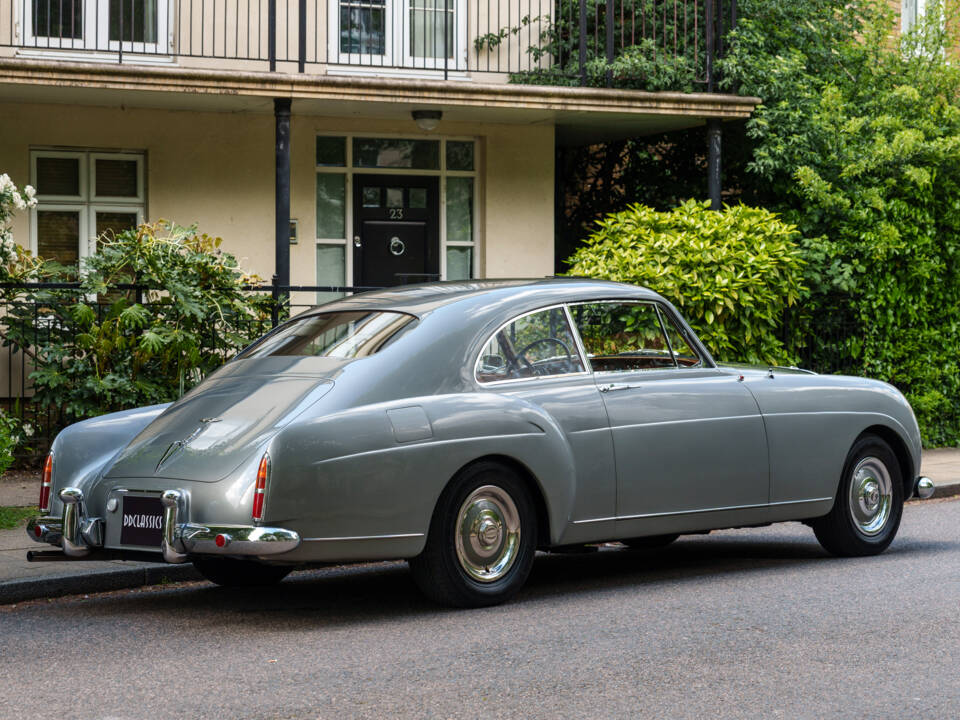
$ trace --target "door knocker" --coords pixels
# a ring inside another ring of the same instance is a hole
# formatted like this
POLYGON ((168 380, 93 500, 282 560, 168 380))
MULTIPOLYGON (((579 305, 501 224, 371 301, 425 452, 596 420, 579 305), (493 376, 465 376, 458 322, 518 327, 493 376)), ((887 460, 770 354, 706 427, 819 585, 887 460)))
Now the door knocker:
POLYGON ((397 237, 395 236, 391 239, 389 247, 390 251, 393 255, 398 256, 402 255, 405 250, 405 244, 397 237))

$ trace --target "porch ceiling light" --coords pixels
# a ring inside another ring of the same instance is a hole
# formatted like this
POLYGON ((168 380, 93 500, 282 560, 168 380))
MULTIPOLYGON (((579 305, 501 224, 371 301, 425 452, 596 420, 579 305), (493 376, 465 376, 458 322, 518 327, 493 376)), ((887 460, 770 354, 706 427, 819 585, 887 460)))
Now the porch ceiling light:
POLYGON ((424 131, 429 132, 436 129, 442 117, 442 111, 436 110, 414 110, 411 114, 418 128, 424 131))

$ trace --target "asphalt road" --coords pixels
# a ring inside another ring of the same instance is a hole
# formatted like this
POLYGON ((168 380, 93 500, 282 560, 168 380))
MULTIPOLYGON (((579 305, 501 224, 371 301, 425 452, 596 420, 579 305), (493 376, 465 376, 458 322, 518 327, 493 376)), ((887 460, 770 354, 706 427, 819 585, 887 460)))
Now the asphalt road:
POLYGON ((520 718, 960 718, 960 499, 909 505, 898 540, 878 558, 847 560, 827 558, 805 526, 793 524, 685 538, 661 551, 606 550, 590 555, 538 556, 528 588, 511 605, 467 612, 436 609, 418 596, 403 564, 392 563, 321 570, 294 576, 272 590, 228 591, 202 583, 0 607, 0 718, 347 718, 351 717, 520 718))

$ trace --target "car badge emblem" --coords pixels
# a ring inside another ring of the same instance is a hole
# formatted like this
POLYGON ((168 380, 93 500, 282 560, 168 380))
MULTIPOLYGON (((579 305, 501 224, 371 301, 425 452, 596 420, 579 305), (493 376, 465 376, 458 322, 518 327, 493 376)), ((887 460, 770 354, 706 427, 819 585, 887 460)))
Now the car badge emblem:
POLYGON ((161 457, 154 471, 158 472, 165 463, 183 447, 184 443, 183 441, 175 441, 168 446, 161 457))
POLYGON ((164 452, 156 466, 155 472, 158 472, 164 464, 193 440, 204 430, 206 426, 212 423, 221 421, 222 419, 218 417, 200 418, 201 425, 185 438, 171 443, 164 452))

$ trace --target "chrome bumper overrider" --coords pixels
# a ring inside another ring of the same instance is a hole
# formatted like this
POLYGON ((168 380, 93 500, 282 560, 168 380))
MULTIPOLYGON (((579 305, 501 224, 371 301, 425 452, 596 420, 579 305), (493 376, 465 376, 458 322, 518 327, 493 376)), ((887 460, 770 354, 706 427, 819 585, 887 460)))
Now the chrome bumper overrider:
POLYGON ((930 478, 923 476, 917 478, 914 489, 914 495, 921 499, 928 499, 935 493, 935 486, 933 482, 930 478))
MULTIPOLYGON (((297 532, 282 528, 246 525, 213 525, 179 522, 180 517, 187 514, 187 494, 179 490, 167 490, 160 495, 163 511, 162 534, 160 553, 165 561, 171 563, 188 562, 190 554, 209 554, 233 556, 262 556, 282 554, 297 548, 302 540, 297 532)), ((27 533, 32 540, 62 547, 64 558, 80 558, 102 549, 104 542, 104 520, 98 517, 90 518, 86 516, 82 491, 74 488, 66 488, 59 493, 64 506, 63 517, 35 517, 28 522, 27 533)))

